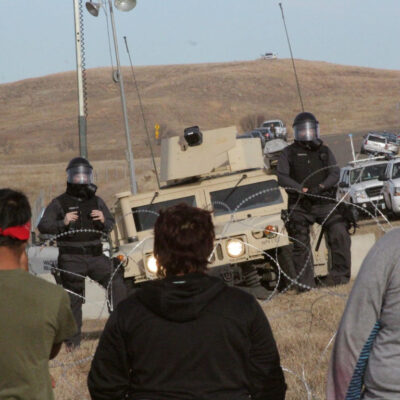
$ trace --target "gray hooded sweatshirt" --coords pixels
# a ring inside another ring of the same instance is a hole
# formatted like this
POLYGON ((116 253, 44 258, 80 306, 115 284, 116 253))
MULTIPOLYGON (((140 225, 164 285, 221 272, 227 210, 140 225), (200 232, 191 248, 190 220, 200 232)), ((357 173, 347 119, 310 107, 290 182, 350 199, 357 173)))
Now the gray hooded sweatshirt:
POLYGON ((386 234, 372 248, 365 259, 351 292, 336 336, 329 367, 327 386, 327 400, 377 399, 396 400, 400 399, 400 229, 394 229, 386 234))

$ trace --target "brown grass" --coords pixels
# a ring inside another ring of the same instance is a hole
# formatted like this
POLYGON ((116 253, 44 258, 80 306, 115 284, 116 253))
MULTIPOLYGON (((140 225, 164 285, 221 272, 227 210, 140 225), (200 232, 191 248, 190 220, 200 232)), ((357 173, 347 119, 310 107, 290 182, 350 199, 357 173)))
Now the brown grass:
MULTIPOLYGON (((148 129, 157 157, 160 149, 154 142, 154 124, 159 123, 163 128, 163 134, 181 133, 186 126, 199 125, 202 130, 237 124, 239 132, 241 119, 249 115, 263 115, 266 119, 281 118, 286 122, 291 133, 291 122, 300 109, 290 60, 281 59, 273 62, 257 61, 208 64, 136 67, 136 76, 140 90, 148 129)), ((72 71, 38 78, 0 85, 0 169, 0 187, 9 186, 24 190, 33 202, 41 191, 45 192, 46 201, 64 189, 65 183, 64 169, 69 159, 79 154, 78 143, 76 74, 72 71)), ((400 125, 396 101, 400 88, 400 71, 381 70, 298 60, 296 64, 306 108, 314 112, 320 121, 323 134, 358 131, 372 129, 391 129, 400 125)), ((89 159, 95 162, 96 168, 125 168, 125 138, 118 86, 111 81, 109 68, 88 70, 88 115, 87 122, 89 159)), ((155 175, 149 158, 150 153, 144 124, 129 68, 124 68, 129 119, 139 191, 156 187, 155 175)), ((98 180, 100 193, 108 201, 113 201, 114 192, 129 190, 129 177, 116 174, 112 180, 103 176, 98 180)))
MULTIPOLYGON (((189 65, 177 65, 135 68, 150 136, 154 136, 154 124, 158 123, 174 132, 182 132, 185 126, 199 125, 202 130, 238 124, 245 115, 264 114, 266 119, 282 118, 290 128, 291 122, 300 109, 290 60, 276 60, 272 62, 258 61, 189 65)), ((65 167, 68 160, 79 153, 77 146, 77 110, 76 75, 74 71, 0 85, 0 187, 7 186, 24 190, 33 202, 41 192, 46 203, 65 188, 65 167)), ((297 60, 296 65, 306 109, 315 113, 320 122, 322 134, 351 132, 373 129, 398 129, 400 124, 397 107, 400 84, 400 71, 394 71, 342 66, 328 63, 297 60)), ((306 399, 305 380, 315 399, 323 399, 330 340, 335 332, 349 289, 348 285, 330 292, 320 290, 299 296, 289 293, 279 296, 263 306, 270 320, 280 351, 289 386, 287 399, 306 399)), ((114 193, 130 189, 125 158, 125 141, 118 87, 110 80, 110 69, 103 68, 88 70, 88 142, 89 156, 98 174, 99 193, 111 206, 114 193)), ((88 335, 80 350, 72 354, 62 352, 52 364, 51 371, 57 381, 56 400, 89 399, 86 387, 86 377, 97 341, 90 332, 99 330, 105 321, 87 322, 83 326, 88 335)), ((129 68, 124 68, 128 110, 139 191, 145 191, 155 187, 155 177, 149 154, 144 125, 129 68)), ((156 156, 160 149, 156 146, 156 156)))
MULTIPOLYGON (((145 117, 150 135, 154 138, 154 124, 158 123, 175 132, 182 132, 184 127, 198 124, 203 130, 238 124, 242 118, 250 114, 263 114, 267 119, 282 118, 290 128, 291 122, 300 109, 290 60, 281 59, 273 62, 257 61, 208 64, 136 67, 136 75, 143 102, 145 117)), ((2 148, 0 163, 24 164, 65 162, 78 153, 76 73, 72 71, 49 76, 0 85, 0 141, 8 145, 2 148)), ((313 111, 319 119, 323 134, 395 127, 399 125, 397 106, 397 95, 400 89, 400 71, 343 66, 321 62, 297 60, 297 68, 306 109, 313 111)), ((125 141, 118 87, 111 81, 109 68, 88 70, 88 145, 90 160, 121 160, 125 158, 125 141)), ((134 157, 139 158, 149 157, 144 124, 129 68, 125 68, 127 101, 134 157)))
MULTIPOLYGON (((328 362, 332 345, 331 341, 340 320, 351 285, 346 285, 332 290, 321 289, 300 295, 296 295, 294 291, 278 296, 268 302, 261 304, 266 313, 271 324, 281 357, 281 363, 285 370, 285 375, 288 388, 286 400, 304 400, 307 396, 306 384, 314 399, 324 399, 325 382, 328 362)), ((90 365, 90 357, 94 353, 98 340, 94 338, 104 326, 104 320, 84 321, 84 340, 80 350, 73 353, 66 353, 64 349, 52 364, 51 373, 57 382, 55 392, 57 400, 81 400, 90 398, 86 386, 86 380, 90 365)))

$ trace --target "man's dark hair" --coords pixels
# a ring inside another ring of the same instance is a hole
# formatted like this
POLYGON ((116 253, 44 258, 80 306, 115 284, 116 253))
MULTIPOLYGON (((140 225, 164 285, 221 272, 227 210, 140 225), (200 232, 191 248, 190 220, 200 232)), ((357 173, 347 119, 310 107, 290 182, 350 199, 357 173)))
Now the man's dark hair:
MULTIPOLYGON (((31 217, 31 210, 29 202, 26 196, 21 192, 10 189, 0 189, 0 228, 4 230, 10 227, 21 226, 30 221, 31 217)), ((17 247, 26 241, 6 236, 2 236, 0 233, 0 246, 11 247, 17 247)))
POLYGON ((154 254, 157 260, 160 270, 159 275, 164 276, 176 275, 181 273, 185 274, 191 272, 205 272, 208 262, 208 258, 213 250, 215 234, 210 212, 205 210, 189 206, 183 203, 161 210, 154 227, 154 254))

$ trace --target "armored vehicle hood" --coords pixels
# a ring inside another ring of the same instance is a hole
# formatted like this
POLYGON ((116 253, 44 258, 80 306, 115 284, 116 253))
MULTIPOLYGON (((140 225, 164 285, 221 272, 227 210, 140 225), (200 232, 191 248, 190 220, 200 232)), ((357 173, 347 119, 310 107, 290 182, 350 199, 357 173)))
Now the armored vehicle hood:
POLYGON ((202 310, 225 288, 225 284, 220 279, 199 273, 193 273, 181 276, 176 276, 160 280, 146 282, 141 288, 136 291, 136 295, 140 302, 153 312, 163 318, 168 320, 180 322, 197 319, 202 310))
POLYGON ((168 185, 187 178, 222 174, 245 170, 263 168, 263 156, 259 149, 260 145, 259 139, 255 138, 251 138, 243 140, 236 140, 237 131, 235 127, 224 128, 206 131, 202 133, 202 143, 194 146, 191 146, 186 143, 183 137, 176 136, 163 139, 161 143, 161 167, 160 180, 168 185))

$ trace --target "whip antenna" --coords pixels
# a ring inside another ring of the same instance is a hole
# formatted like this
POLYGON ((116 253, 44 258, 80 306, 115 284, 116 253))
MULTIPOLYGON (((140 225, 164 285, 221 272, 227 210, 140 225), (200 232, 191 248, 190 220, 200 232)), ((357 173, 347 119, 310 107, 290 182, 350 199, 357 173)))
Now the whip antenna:
POLYGON ((129 58, 132 76, 136 89, 138 97, 140 109, 145 129, 150 149, 153 165, 155 171, 157 182, 158 187, 160 190, 160 182, 159 177, 152 146, 148 129, 143 107, 140 93, 136 78, 133 67, 126 36, 123 36, 124 39, 127 53, 129 58))
POLYGON ((281 10, 282 18, 285 30, 289 48, 295 77, 297 88, 302 110, 303 113, 304 111, 304 107, 301 92, 297 74, 294 60, 292 52, 291 46, 287 29, 283 10, 282 3, 279 3, 280 8, 281 10))

